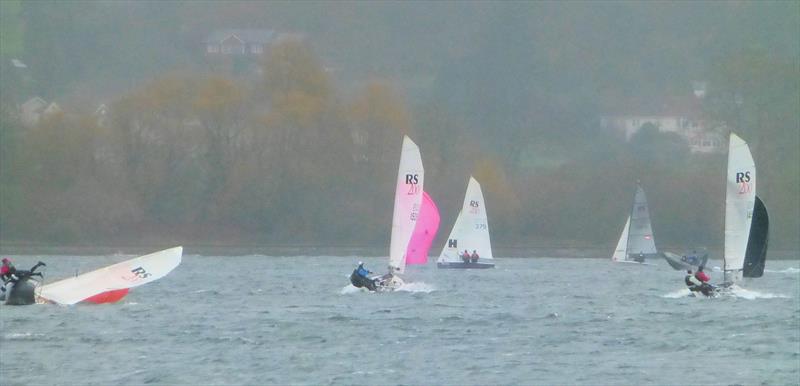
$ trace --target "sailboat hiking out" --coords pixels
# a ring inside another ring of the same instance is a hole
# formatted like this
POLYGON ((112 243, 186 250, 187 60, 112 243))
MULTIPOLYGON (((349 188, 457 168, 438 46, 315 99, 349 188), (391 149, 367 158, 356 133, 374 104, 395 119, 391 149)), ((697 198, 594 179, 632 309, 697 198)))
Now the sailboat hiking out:
POLYGON ((637 188, 634 197, 634 204, 622 232, 616 248, 612 256, 612 261, 623 263, 634 263, 647 264, 644 259, 653 257, 657 255, 657 250, 655 245, 647 202, 645 193, 637 181, 637 188))
POLYGON ((447 240, 437 261, 437 268, 479 269, 494 267, 486 207, 480 184, 471 176, 470 177, 462 207, 447 240))
POLYGON ((762 200, 757 196, 756 185, 756 168, 748 144, 734 133, 730 133, 726 188, 723 267, 724 280, 719 286, 712 286, 714 291, 703 293, 707 296, 715 296, 727 291, 745 277, 762 277, 765 266, 769 228, 768 212, 762 200))
MULTIPOLYGON (((359 275, 359 269, 363 269, 360 263, 358 269, 351 274, 350 281, 356 287, 363 287, 369 290, 378 292, 393 291, 405 284, 400 276, 405 272, 409 245, 423 210, 424 195, 424 171, 419 148, 408 136, 404 136, 396 183, 392 224, 388 270, 386 274, 379 276, 366 277, 365 272, 359 275)), ((428 232, 431 241, 435 236, 435 229, 432 234, 430 228, 428 232)), ((435 206, 428 196, 428 202, 435 209, 435 206)), ((438 208, 434 216, 438 217, 438 208)), ((428 237, 421 237, 423 242, 428 237)), ((435 227, 438 229, 438 219, 435 227)))
POLYGON ((37 302, 46 303, 55 303, 63 305, 72 305, 80 302, 97 304, 117 302, 126 296, 130 289, 156 280, 165 276, 180 264, 182 256, 182 246, 165 250, 131 259, 86 273, 45 285, 31 278, 38 274, 33 272, 41 263, 36 265, 29 271, 20 271, 24 280, 19 280, 12 288, 7 291, 6 304, 27 305, 37 302))

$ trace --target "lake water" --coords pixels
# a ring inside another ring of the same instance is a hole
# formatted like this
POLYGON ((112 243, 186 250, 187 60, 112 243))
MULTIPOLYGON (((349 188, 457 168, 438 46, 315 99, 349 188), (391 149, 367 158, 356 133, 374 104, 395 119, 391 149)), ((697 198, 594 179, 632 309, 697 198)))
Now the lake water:
MULTIPOLYGON (((168 384, 191 385, 292 384, 470 384, 701 385, 783 385, 800 383, 800 260, 769 261, 764 277, 745 281, 735 297, 711 299, 685 297, 682 272, 671 270, 663 260, 652 266, 611 263, 608 259, 496 258, 496 270, 437 270, 434 264, 409 269, 405 277, 410 282, 402 291, 378 294, 350 290, 347 278, 359 258, 319 256, 295 257, 212 257, 188 255, 174 272, 159 281, 135 289, 120 303, 108 305, 58 305, 0 306, 0 385, 62 384, 67 385, 168 384)), ((40 258, 48 263, 46 279, 53 280, 123 260, 123 256, 95 257, 65 256, 29 257, 14 257, 17 267, 26 268, 40 258)), ((386 258, 362 258, 373 272, 383 271, 386 258)), ((721 280, 721 272, 712 272, 712 283, 721 280)))

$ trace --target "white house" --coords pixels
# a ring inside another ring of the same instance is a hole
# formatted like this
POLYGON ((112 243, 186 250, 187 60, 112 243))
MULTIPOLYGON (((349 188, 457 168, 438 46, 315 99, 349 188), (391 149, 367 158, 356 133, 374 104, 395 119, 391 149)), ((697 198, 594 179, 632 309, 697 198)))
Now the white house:
POLYGON ((46 101, 37 96, 29 99, 19 107, 20 117, 21 122, 24 126, 29 127, 36 126, 48 105, 46 101))
POLYGON ((696 99, 667 103, 655 108, 632 108, 627 111, 601 116, 600 121, 601 127, 613 129, 622 135, 628 141, 645 125, 652 125, 663 133, 674 133, 684 138, 689 145, 691 152, 696 153, 717 153, 726 151, 726 143, 723 138, 727 129, 725 125, 706 121, 703 116, 700 104, 702 99, 698 96, 696 99))
POLYGON ((234 55, 247 56, 260 56, 267 52, 269 45, 274 41, 276 33, 272 30, 264 29, 226 29, 214 31, 203 40, 206 54, 210 56, 230 56, 234 55))

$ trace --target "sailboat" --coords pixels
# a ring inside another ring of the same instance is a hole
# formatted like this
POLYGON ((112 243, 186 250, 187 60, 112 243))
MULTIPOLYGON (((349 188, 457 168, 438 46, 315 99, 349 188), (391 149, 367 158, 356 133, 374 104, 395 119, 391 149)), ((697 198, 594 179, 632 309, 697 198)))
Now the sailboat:
POLYGON ((165 276, 180 264, 182 257, 182 248, 180 246, 128 260, 70 278, 42 286, 39 292, 40 301, 69 305, 81 302, 98 304, 117 302, 126 296, 131 288, 152 282, 165 276))
POLYGON ((616 248, 612 256, 612 261, 616 262, 631 263, 644 263, 646 257, 654 257, 657 253, 655 245, 649 213, 645 193, 637 181, 637 188, 634 197, 634 204, 622 232, 616 248))
POLYGON ((470 268, 477 269, 494 267, 486 208, 480 185, 471 175, 470 177, 463 204, 456 221, 437 261, 437 268, 470 268), (467 253, 461 253, 462 249, 467 253))
POLYGON ((761 199, 757 196, 756 185, 756 168, 748 144, 734 133, 730 133, 726 189, 723 269, 724 275, 723 286, 727 287, 740 281, 744 277, 759 277, 763 275, 765 265, 768 240, 769 221, 767 209, 761 199))
POLYGON ((384 275, 372 278, 376 285, 377 291, 393 291, 405 284, 401 277, 405 270, 409 244, 421 214, 424 196, 424 171, 419 148, 408 136, 404 136, 396 183, 389 256, 388 272, 384 275))

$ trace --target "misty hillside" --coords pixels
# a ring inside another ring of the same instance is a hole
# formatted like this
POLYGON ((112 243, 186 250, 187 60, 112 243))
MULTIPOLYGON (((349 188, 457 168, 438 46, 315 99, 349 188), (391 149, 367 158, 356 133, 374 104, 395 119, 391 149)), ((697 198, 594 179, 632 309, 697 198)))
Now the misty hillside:
POLYGON ((494 242, 503 245, 614 245, 630 210, 637 179, 647 193, 658 246, 718 247, 722 242, 727 134, 733 130, 750 144, 758 169, 758 193, 770 211, 771 247, 800 250, 800 44, 800 2, 488 2, 10 1, 0 3, 0 241, 54 244, 206 242, 210 243, 384 245, 389 237, 395 175, 404 133, 420 145, 426 170, 425 189, 437 202, 443 219, 438 238, 443 241, 460 207, 470 173, 483 185, 494 242))

